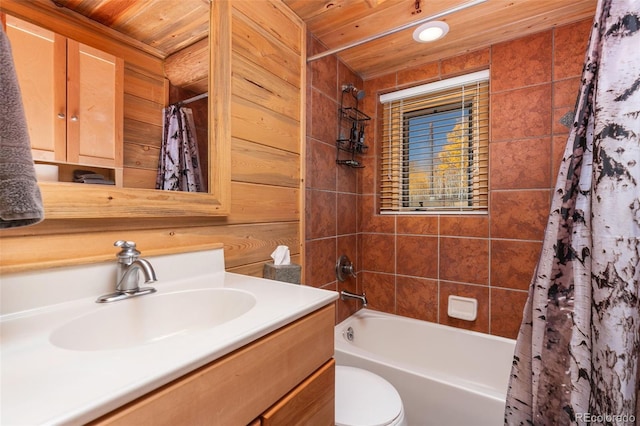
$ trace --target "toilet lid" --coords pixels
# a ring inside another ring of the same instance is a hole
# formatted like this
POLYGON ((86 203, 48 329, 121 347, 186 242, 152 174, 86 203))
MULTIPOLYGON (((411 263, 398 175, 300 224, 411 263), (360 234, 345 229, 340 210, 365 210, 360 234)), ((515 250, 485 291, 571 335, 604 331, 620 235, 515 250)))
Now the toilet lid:
POLYGON ((387 381, 381 377, 364 369, 337 365, 336 368, 335 419, 338 426, 358 425, 363 426, 380 426, 390 424, 402 412, 402 402, 397 390, 387 381))

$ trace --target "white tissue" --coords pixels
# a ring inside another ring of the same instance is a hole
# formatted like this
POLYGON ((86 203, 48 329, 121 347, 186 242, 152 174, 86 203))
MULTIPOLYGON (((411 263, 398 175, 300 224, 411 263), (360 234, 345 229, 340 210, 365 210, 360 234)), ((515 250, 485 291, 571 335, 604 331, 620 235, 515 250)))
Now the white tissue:
POLYGON ((273 258, 274 265, 290 265, 290 251, 288 247, 289 246, 279 245, 271 255, 272 260, 273 258))

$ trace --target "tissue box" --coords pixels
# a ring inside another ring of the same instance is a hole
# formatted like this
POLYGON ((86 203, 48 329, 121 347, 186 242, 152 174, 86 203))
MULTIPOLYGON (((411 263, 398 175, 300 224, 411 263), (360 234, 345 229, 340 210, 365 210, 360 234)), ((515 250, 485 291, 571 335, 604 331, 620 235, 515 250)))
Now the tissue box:
POLYGON ((301 284, 301 265, 294 264, 282 265, 276 265, 272 262, 264 263, 263 273, 263 277, 269 279, 291 283, 297 284, 301 284))

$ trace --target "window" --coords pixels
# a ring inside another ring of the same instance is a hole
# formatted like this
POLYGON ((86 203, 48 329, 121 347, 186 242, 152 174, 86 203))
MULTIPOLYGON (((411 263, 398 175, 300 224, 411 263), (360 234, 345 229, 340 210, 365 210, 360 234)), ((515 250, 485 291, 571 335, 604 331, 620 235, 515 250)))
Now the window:
POLYGON ((380 213, 455 212, 483 212, 488 208, 488 70, 464 76, 407 89, 380 96, 383 105, 380 213))

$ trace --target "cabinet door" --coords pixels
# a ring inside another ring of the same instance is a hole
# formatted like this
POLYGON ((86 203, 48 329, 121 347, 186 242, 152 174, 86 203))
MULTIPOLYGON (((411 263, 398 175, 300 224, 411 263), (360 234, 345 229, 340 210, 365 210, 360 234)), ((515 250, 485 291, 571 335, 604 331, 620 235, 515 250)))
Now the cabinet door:
POLYGON ((55 33, 11 16, 6 16, 7 34, 11 42, 12 52, 22 96, 32 149, 34 159, 49 161, 66 161, 66 39, 55 33))
MULTIPOLYGON (((333 365, 335 306, 331 304, 265 336, 260 339, 182 377, 90 423, 89 426, 167 425, 213 426, 245 425, 281 399, 283 407, 275 421, 292 412, 291 408, 310 411, 309 416, 301 419, 310 419, 309 426, 332 425, 334 420, 334 369, 333 365), (292 398, 286 397, 292 389, 299 389, 302 397, 292 398)), ((270 423, 286 425, 305 424, 304 420, 298 423, 270 423)))
POLYGON ((295 425, 316 426, 331 426, 335 424, 335 361, 332 359, 310 376, 297 387, 268 410, 261 417, 261 426, 291 426, 295 425))
POLYGON ((67 161, 72 163, 111 167, 120 167, 122 163, 123 65, 122 59, 72 40, 68 40, 67 72, 68 76, 67 93, 67 161))

